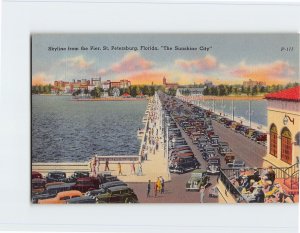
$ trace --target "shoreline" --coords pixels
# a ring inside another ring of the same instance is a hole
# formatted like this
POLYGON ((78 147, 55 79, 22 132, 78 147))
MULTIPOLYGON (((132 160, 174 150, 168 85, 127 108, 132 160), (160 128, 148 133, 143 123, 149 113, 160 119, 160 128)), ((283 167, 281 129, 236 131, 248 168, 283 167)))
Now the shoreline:
POLYGON ((147 101, 147 98, 137 98, 131 97, 133 98, 128 98, 118 97, 120 98, 112 97, 102 97, 104 98, 99 98, 83 99, 85 98, 81 99, 72 98, 72 101, 147 101))

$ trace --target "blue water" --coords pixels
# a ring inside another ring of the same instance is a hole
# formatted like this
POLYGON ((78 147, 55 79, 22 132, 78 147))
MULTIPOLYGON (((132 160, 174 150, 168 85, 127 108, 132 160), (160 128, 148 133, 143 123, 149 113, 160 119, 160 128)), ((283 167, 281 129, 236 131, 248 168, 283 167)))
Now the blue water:
POLYGON ((74 162, 87 161, 94 152, 100 155, 115 155, 138 154, 140 144, 137 138, 137 129, 142 126, 142 119, 146 109, 147 101, 102 101, 86 102, 72 101, 70 96, 44 96, 34 95, 32 98, 32 162, 74 162))
MULTIPOLYGON (((254 100, 256 101, 251 101, 251 121, 265 126, 267 125, 267 101, 265 100, 254 100)), ((242 117, 246 120, 249 121, 249 101, 244 100, 240 100, 238 101, 234 101, 234 113, 235 117, 242 117)), ((215 110, 219 112, 225 112, 223 113, 228 114, 232 115, 232 101, 230 100, 215 100, 215 110)), ((211 100, 207 100, 203 101, 197 101, 197 104, 199 104, 207 107, 213 109, 213 101, 211 100)))

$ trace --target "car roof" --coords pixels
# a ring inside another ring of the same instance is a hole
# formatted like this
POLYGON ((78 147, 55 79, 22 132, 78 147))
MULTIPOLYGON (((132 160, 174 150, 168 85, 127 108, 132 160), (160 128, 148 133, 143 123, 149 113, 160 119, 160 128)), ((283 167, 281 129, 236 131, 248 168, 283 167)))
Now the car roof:
POLYGON ((69 203, 77 202, 81 200, 89 200, 93 201, 94 199, 92 197, 88 196, 82 196, 78 197, 75 197, 68 200, 66 201, 69 203))
POLYGON ((127 186, 114 186, 116 187, 112 187, 108 188, 109 190, 113 192, 114 191, 119 191, 129 189, 127 186))
POLYGON ((193 173, 206 173, 208 171, 201 169, 197 169, 192 172, 193 173))
POLYGON ((76 190, 69 190, 67 191, 60 192, 56 195, 58 196, 71 195, 82 195, 82 193, 80 191, 76 190))
POLYGON ((74 183, 62 183, 64 184, 60 184, 49 186, 48 185, 47 190, 55 189, 59 188, 70 187, 76 184, 74 183))
POLYGON ((48 172, 48 174, 67 174, 65 172, 59 171, 52 171, 48 172))

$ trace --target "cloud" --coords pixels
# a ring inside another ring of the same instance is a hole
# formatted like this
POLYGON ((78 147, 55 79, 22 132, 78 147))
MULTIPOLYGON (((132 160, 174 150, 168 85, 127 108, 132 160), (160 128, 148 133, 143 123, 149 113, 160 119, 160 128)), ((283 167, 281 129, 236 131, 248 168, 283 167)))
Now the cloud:
POLYGON ((214 56, 210 55, 206 55, 205 57, 197 59, 191 60, 187 60, 181 59, 175 60, 175 65, 184 71, 189 72, 195 73, 198 72, 203 72, 215 70, 219 68, 225 66, 223 65, 220 66, 220 65, 216 58, 214 56))
POLYGON ((137 52, 130 52, 125 55, 119 62, 113 64, 107 69, 100 69, 99 72, 100 75, 105 75, 113 73, 117 74, 124 73, 128 73, 141 71, 148 70, 152 68, 154 63, 144 58, 137 52))
POLYGON ((58 64, 55 65, 62 67, 63 68, 67 66, 68 69, 84 70, 82 69, 88 70, 92 68, 94 66, 95 62, 94 60, 87 60, 84 56, 80 55, 78 56, 72 57, 68 57, 64 59, 59 60, 58 64))
POLYGON ((245 62, 241 63, 236 67, 235 67, 231 70, 231 74, 236 77, 238 77, 244 79, 251 79, 257 81, 263 81, 267 83, 268 84, 274 84, 285 83, 292 80, 296 72, 294 67, 290 66, 288 62, 278 60, 272 63, 255 65, 248 65, 244 63, 245 62))
POLYGON ((53 79, 53 77, 52 76, 48 76, 48 75, 42 72, 41 72, 34 74, 32 77, 32 84, 33 86, 38 85, 46 85, 51 83, 53 79))

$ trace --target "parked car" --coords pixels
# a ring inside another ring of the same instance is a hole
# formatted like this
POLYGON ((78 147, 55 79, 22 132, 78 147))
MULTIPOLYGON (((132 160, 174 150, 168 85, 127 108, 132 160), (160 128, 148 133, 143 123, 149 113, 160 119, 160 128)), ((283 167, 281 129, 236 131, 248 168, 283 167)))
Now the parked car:
POLYGON ((241 160, 234 160, 232 164, 228 164, 228 166, 234 169, 237 169, 245 167, 245 162, 241 160))
POLYGON ((138 203, 138 199, 136 195, 131 188, 126 187, 122 186, 115 186, 117 187, 112 187, 107 189, 107 191, 96 196, 96 203, 138 203))
POLYGON ((38 200, 38 204, 65 204, 67 200, 73 198, 82 196, 82 193, 79 191, 75 190, 72 190, 68 191, 60 192, 53 198, 46 199, 40 200, 38 200))
POLYGON ((195 157, 191 157, 183 159, 182 159, 180 163, 176 162, 172 163, 169 167, 169 171, 172 173, 182 174, 187 172, 190 171, 194 170, 200 167, 200 163, 198 161, 195 157))
POLYGON ((49 186, 47 186, 43 192, 38 194, 33 195, 32 198, 32 203, 37 203, 39 199, 40 200, 47 199, 55 197, 59 192, 67 191, 71 190, 71 187, 76 183, 63 183, 61 184, 57 184, 49 186))
POLYGON ((46 177, 46 179, 47 183, 54 182, 65 182, 67 181, 66 174, 65 172, 57 171, 52 171, 51 173, 50 171, 46 177))
POLYGON ((115 176, 111 175, 111 172, 106 172, 108 171, 104 172, 103 172, 97 176, 99 180, 100 184, 101 184, 114 181, 119 181, 119 179, 115 176))
POLYGON ((231 152, 232 153, 227 153, 224 157, 225 162, 227 165, 232 164, 233 164, 233 163, 235 159, 235 157, 233 153, 231 152))
POLYGON ((115 181, 111 182, 108 182, 100 185, 99 188, 103 188, 106 189, 111 187, 120 186, 127 186, 127 184, 125 182, 121 181, 115 181))
POLYGON ((211 134, 210 139, 211 146, 216 147, 219 145, 219 136, 217 135, 212 135, 211 134))
POLYGON ((220 172, 220 168, 221 164, 220 162, 220 158, 216 157, 212 157, 208 159, 207 169, 207 173, 212 175, 219 174, 220 172))
POLYGON ((209 197, 216 198, 218 198, 218 194, 219 192, 217 187, 215 186, 211 188, 209 192, 209 197))
POLYGON ((94 198, 87 196, 79 196, 81 197, 77 197, 71 198, 67 200, 66 199, 66 204, 95 204, 96 202, 95 198, 94 198))
POLYGON ((88 171, 74 171, 74 173, 69 177, 67 181, 70 182, 76 182, 78 178, 82 178, 89 177, 89 175, 90 175, 88 171))
POLYGON ((198 170, 194 170, 191 174, 191 176, 189 179, 186 184, 186 191, 199 191, 201 186, 207 186, 209 182, 209 176, 208 176, 206 171, 205 170, 197 169, 198 170))
POLYGON ((32 180, 31 185, 32 195, 38 194, 44 192, 45 190, 46 181, 45 179, 35 178, 33 179, 32 180))
POLYGON ((43 177, 41 173, 34 171, 32 171, 32 174, 31 179, 43 179, 43 177))
POLYGON ((86 177, 84 178, 79 178, 77 179, 75 184, 70 188, 73 190, 77 190, 83 193, 84 193, 91 190, 96 189, 98 188, 100 183, 99 178, 93 177, 86 177))
POLYGON ((219 147, 218 150, 219 154, 223 156, 225 156, 227 154, 232 153, 232 151, 230 147, 228 146, 221 146, 223 147, 219 147))

